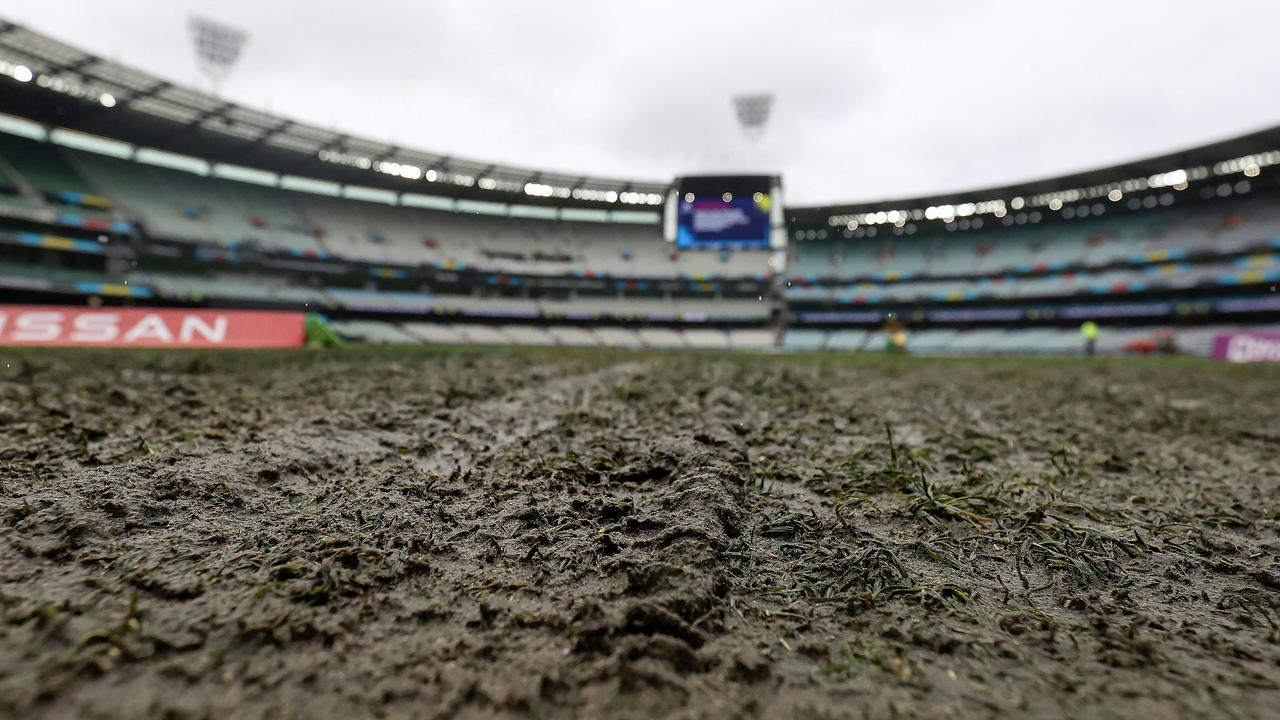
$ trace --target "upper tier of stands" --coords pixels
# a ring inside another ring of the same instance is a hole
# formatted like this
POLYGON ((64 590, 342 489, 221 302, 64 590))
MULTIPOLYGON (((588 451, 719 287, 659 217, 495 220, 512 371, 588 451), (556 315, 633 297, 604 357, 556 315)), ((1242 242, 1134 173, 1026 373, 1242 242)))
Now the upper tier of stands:
POLYGON ((1097 271, 1067 271, 1025 276, 1004 276, 932 280, 925 278, 887 283, 868 281, 847 285, 812 285, 794 282, 788 290, 788 298, 799 301, 820 301, 849 303, 868 302, 944 301, 951 302, 988 298, 1040 298, 1084 294, 1118 294, 1160 289, 1174 290, 1205 285, 1233 285, 1280 280, 1280 251, 1264 252, 1194 264, 1175 260, 1159 261, 1133 267, 1119 267, 1097 271))
MULTIPOLYGON (((566 326, 494 326, 471 323, 394 323, 375 321, 336 321, 333 328, 350 340, 383 344, 464 344, 594 346, 625 348, 774 349, 775 337, 772 330, 744 330, 590 327, 566 326)), ((1079 330, 1056 328, 967 329, 963 330, 939 329, 907 333, 907 351, 914 355, 1019 355, 1082 355, 1085 349, 1079 330)), ((1164 336, 1180 354, 1209 357, 1216 334, 1240 331, 1277 332, 1276 326, 1247 326, 1216 325, 1191 328, 1133 327, 1103 329, 1096 348, 1100 355, 1121 355, 1145 352, 1137 349, 1164 336)), ((786 332, 782 347, 788 350, 817 350, 882 352, 890 346, 888 334, 881 331, 855 330, 830 331, 795 329, 786 332)))
POLYGON ((834 229, 819 231, 826 237, 810 238, 814 231, 805 231, 793 243, 793 258, 788 273, 795 282, 826 278, 862 279, 873 281, 918 279, 924 276, 991 276, 1014 272, 1046 272, 1074 266, 1099 267, 1118 262, 1163 262, 1202 252, 1233 253, 1265 245, 1280 235, 1280 205, 1273 196, 1251 194, 1248 180, 1213 189, 1215 193, 1229 198, 1178 206, 1173 191, 1158 196, 1144 208, 1136 197, 1118 204, 1095 203, 1087 208, 1087 218, 1072 212, 1072 220, 1043 222, 1040 211, 1011 214, 1002 219, 989 218, 978 228, 955 232, 915 232, 915 228, 834 229))
POLYGON ((583 274, 644 277, 753 277, 767 274, 767 251, 677 252, 661 238, 659 225, 488 216, 416 208, 369 200, 340 198, 201 175, 0 135, 0 176, 0 184, 33 189, 35 195, 18 193, 5 196, 10 202, 39 202, 39 194, 92 193, 109 198, 117 215, 137 219, 151 236, 165 239, 228 243, 255 243, 264 248, 304 254, 326 254, 380 263, 462 267, 500 272, 550 275, 583 274))

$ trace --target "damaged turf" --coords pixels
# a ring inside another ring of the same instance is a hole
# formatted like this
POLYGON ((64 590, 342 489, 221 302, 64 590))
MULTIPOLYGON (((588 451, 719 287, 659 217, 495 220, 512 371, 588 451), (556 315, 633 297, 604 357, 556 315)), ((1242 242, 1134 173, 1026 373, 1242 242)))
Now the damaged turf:
POLYGON ((5 358, 0 393, 0 715, 19 717, 484 717, 511 715, 606 717, 968 717, 1011 713, 1039 717, 1275 717, 1280 706, 1280 372, 1178 362, 921 361, 822 357, 766 358, 657 354, 351 352, 330 355, 25 353, 5 358))

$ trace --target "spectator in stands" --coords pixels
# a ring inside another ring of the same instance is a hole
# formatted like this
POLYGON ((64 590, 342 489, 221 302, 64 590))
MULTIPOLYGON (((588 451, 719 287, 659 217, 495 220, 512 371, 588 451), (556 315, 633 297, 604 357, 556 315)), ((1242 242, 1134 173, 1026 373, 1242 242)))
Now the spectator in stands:
POLYGON ((1085 344, 1085 355, 1091 357, 1096 354, 1096 348, 1099 331, 1099 326, 1093 320, 1086 320, 1081 326, 1081 332, 1084 338, 1085 344))

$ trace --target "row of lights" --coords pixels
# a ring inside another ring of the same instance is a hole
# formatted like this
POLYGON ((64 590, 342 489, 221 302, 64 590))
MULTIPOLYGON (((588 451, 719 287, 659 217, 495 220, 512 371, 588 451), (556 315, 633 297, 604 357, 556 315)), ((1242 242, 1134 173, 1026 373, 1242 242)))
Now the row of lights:
POLYGON ((1029 197, 1015 197, 1006 202, 1003 198, 970 203, 836 215, 830 216, 827 223, 832 227, 845 226, 852 230, 860 226, 891 224, 901 227, 906 221, 939 220, 949 224, 973 215, 989 215, 1004 219, 1010 210, 1019 211, 1025 208, 1045 207, 1052 211, 1060 211, 1069 204, 1104 198, 1112 202, 1119 202, 1126 194, 1156 189, 1186 190, 1192 182, 1208 179, 1212 175, 1223 176, 1239 173, 1249 177, 1257 177, 1264 167, 1280 164, 1280 151, 1269 151, 1215 163, 1212 168, 1201 166, 1176 169, 1146 177, 1034 195, 1029 197))
MULTIPOLYGON (((1045 217, 1038 209, 1029 212, 1005 213, 1000 216, 1002 226, 1020 226, 1040 223, 1045 217)), ((946 223, 944 228, 949 232, 960 232, 983 229, 988 224, 980 217, 966 217, 954 219, 946 223)), ((847 227, 841 232, 845 239, 876 238, 880 230, 874 225, 862 225, 855 227, 847 227)), ((1083 206, 1079 208, 1066 208, 1063 213, 1063 218, 1087 217, 1091 215, 1102 215, 1106 207, 1098 203, 1091 206, 1083 206)), ((828 231, 824 229, 818 230, 801 230, 794 233, 795 240, 822 240, 828 238, 828 231)), ((895 225, 891 228, 893 237, 916 235, 919 226, 912 222, 904 225, 895 225)))
POLYGON ((377 171, 385 174, 397 176, 412 180, 416 180, 421 179, 424 175, 423 169, 417 166, 387 161, 380 161, 374 166, 377 171))
MULTIPOLYGON (((726 192, 721 195, 721 200, 726 203, 732 202, 734 196, 731 192, 726 192)), ((752 196, 753 200, 758 203, 763 202, 765 196, 763 192, 755 192, 752 196)), ((687 203, 693 203, 696 198, 695 193, 689 192, 684 195, 684 201, 687 203)))
POLYGON ((604 191, 584 188, 571 188, 540 183, 526 183, 523 187, 523 193, 535 197, 551 197, 581 199, 612 203, 617 202, 633 205, 658 205, 662 203, 662 196, 654 193, 604 191))
MULTIPOLYGON (((880 234, 880 229, 874 226, 862 226, 855 229, 846 228, 840 231, 844 239, 853 239, 874 238, 880 234)), ((829 234, 826 229, 819 230, 807 230, 797 231, 793 234, 796 240, 826 240, 829 234)), ((890 228, 894 237, 915 235, 919 228, 913 223, 909 223, 902 227, 894 226, 890 228)))
POLYGON ((319 152, 319 159, 324 162, 365 170, 374 170, 381 173, 411 180, 425 179, 429 182, 446 182, 470 187, 475 184, 475 178, 466 175, 442 173, 434 169, 424 169, 413 164, 388 161, 376 161, 368 157, 326 149, 319 152))
MULTIPOLYGON (((1210 170, 1201 166, 1188 169, 1177 169, 1143 178, 1135 178, 1116 183, 1079 188, 1032 196, 1029 201, 1032 206, 1045 206, 1054 211, 1062 211, 1066 202, 1104 197, 1113 202, 1119 202, 1127 192, 1170 187, 1176 190, 1186 190, 1190 181, 1207 179, 1210 170)), ((933 206, 923 209, 882 211, 829 217, 829 224, 834 227, 844 225, 852 232, 862 225, 892 224, 901 229, 910 220, 941 220, 953 227, 958 219, 977 214, 991 214, 998 218, 1006 218, 1007 208, 1003 198, 973 203, 933 206)), ((523 193, 536 197, 555 197, 640 205, 661 205, 663 197, 656 193, 622 192, 552 186, 539 183, 520 183, 481 177, 478 183, 481 189, 523 193)), ((431 169, 424 170, 412 164, 381 161, 323 149, 319 154, 322 161, 367 169, 412 180, 425 179, 429 182, 444 182, 469 187, 476 185, 476 179, 469 175, 444 173, 431 169)), ((83 85, 75 81, 45 74, 37 76, 29 67, 0 60, 0 73, 23 83, 35 80, 40 87, 77 97, 84 97, 90 93, 83 85)), ((1250 178, 1259 176, 1261 168, 1280 164, 1280 151, 1268 151, 1215 163, 1212 173, 1219 176, 1241 173, 1250 178)), ((117 100, 111 93, 99 93, 98 102, 106 108, 116 107, 117 100)), ((1019 211, 1027 206, 1029 200, 1015 196, 1007 206, 1019 211)), ((1072 216, 1089 217, 1088 205, 1085 212, 1070 212, 1072 216)), ((725 203, 732 201, 732 194, 725 192, 722 197, 725 203)), ((686 202, 693 202, 695 196, 689 192, 685 197, 686 202)), ((757 192, 753 197, 759 203, 764 194, 757 192)))
MULTIPOLYGON (((1045 214, 1037 210, 1027 212, 1005 213, 1001 215, 1001 224, 1007 227, 1041 223, 1045 214)), ((1067 207, 1062 209, 1063 219, 1085 218, 1105 214, 1106 206, 1101 203, 1076 207, 1067 207)), ((962 217, 947 222, 945 228, 948 232, 980 230, 986 227, 986 222, 980 217, 962 217)), ((1145 199, 1131 198, 1129 205, 1133 210, 1143 207, 1167 206, 1173 203, 1173 195, 1165 194, 1158 199, 1153 195, 1145 199)), ((879 233, 875 225, 847 227, 842 232, 843 238, 850 239, 875 238, 879 233)), ((828 237, 827 230, 795 231, 795 240, 822 240, 828 237)), ((918 229, 916 224, 908 223, 904 226, 895 225, 892 229, 893 236, 914 235, 918 229)), ((1243 192, 1237 188, 1236 192, 1243 192)))
POLYGON ((1237 173, 1242 173, 1247 177, 1258 177, 1262 168, 1280 164, 1280 151, 1272 151, 1235 158, 1217 163, 1212 167, 1215 175, 1222 176, 1237 173))
MULTIPOLYGON (((390 161, 376 161, 368 157, 326 149, 319 152, 321 161, 367 170, 371 169, 381 173, 411 180, 424 179, 429 182, 440 182, 467 187, 478 186, 483 190, 522 193, 535 197, 551 197, 580 199, 613 203, 654 206, 662 204, 663 198, 659 193, 623 192, 554 186, 538 183, 523 183, 486 177, 477 179, 473 176, 457 173, 447 173, 410 164, 390 161)), ((77 81, 45 74, 36 75, 28 66, 0 60, 0 73, 23 83, 34 81, 41 87, 75 97, 85 97, 90 95, 89 89, 77 81)), ((107 108, 115 107, 118 101, 111 93, 98 94, 98 103, 107 108)))
MULTIPOLYGON (((88 97, 92 95, 91 91, 79 82, 61 77, 45 74, 38 75, 25 65, 0 61, 0 73, 22 83, 27 83, 34 80, 39 87, 75 97, 80 98, 88 97)), ((116 106, 117 100, 112 94, 104 92, 97 95, 97 100, 103 107, 111 108, 116 106)))
POLYGON ((660 205, 663 201, 662 195, 657 193, 653 193, 631 192, 629 191, 620 193, 619 198, 621 202, 625 204, 642 205, 660 205))
POLYGON ((663 200, 661 194, 625 191, 620 193, 613 190, 600 190, 589 188, 572 188, 532 182, 525 183, 509 180, 487 177, 476 178, 470 175, 444 172, 433 169, 425 169, 412 164, 389 161, 376 161, 367 157, 327 149, 319 151, 319 159, 325 162, 374 171, 411 180, 424 180, 434 183, 439 182, 467 187, 478 187, 483 190, 525 194, 532 197, 552 197, 634 205, 661 205, 663 200))
POLYGON ((892 225, 903 228, 909 221, 937 220, 953 223, 960 218, 965 218, 978 214, 991 214, 998 218, 1005 217, 1007 209, 1003 200, 996 200, 977 203, 932 206, 921 209, 903 209, 832 216, 828 223, 833 227, 845 226, 851 231, 861 226, 892 225))
POLYGON ((1221 183, 1216 188, 1210 187, 1203 188, 1201 191, 1202 198, 1209 199, 1215 196, 1221 198, 1229 197, 1234 194, 1246 194, 1252 191, 1252 184, 1247 180, 1240 180, 1233 184, 1228 182, 1221 183))
MULTIPOLYGON (((445 173, 432 169, 424 169, 413 164, 388 161, 376 161, 368 157, 330 150, 321 150, 319 156, 322 161, 367 170, 371 169, 381 173, 411 180, 425 179, 429 182, 443 182, 468 187, 477 185, 476 179, 470 175, 445 173)), ((24 65, 0 61, 0 73, 24 83, 34 80, 40 87, 76 97, 85 97, 90 93, 83 85, 75 81, 49 75, 37 75, 24 65)), ((479 184, 483 189, 519 192, 525 189, 521 184, 508 181, 500 181, 490 178, 481 178, 479 184)), ((116 107, 117 99, 109 93, 102 93, 97 97, 100 104, 108 108, 116 107)))
MULTIPOLYGON (((1087 203, 1076 206, 1064 206, 1060 201, 1049 204, 1051 209, 1060 213, 1062 218, 1068 220, 1100 216, 1106 213, 1107 207, 1103 202, 1087 203)), ((1130 196, 1126 204, 1130 210, 1150 209, 1172 206, 1176 200, 1173 192, 1165 192, 1158 195, 1152 194, 1142 197, 1130 196)), ((1215 197, 1223 198, 1251 192, 1252 186, 1248 180, 1241 180, 1234 183, 1222 183, 1215 187, 1202 188, 1201 196, 1206 199, 1215 197)), ((1005 213, 1000 216, 1005 227, 1042 222, 1043 214, 1039 211, 1011 213, 1005 213)), ((949 231, 981 230, 984 226, 983 218, 976 217, 948 221, 945 227, 949 231)), ((854 225, 844 230, 843 236, 847 239, 875 238, 878 230, 872 225, 861 227, 854 225)), ((828 235, 826 230, 795 232, 796 240, 817 240, 826 239, 828 235)), ((901 225, 894 228, 894 236, 914 235, 917 227, 913 224, 907 224, 904 231, 901 225)), ((1122 191, 1114 190, 1107 195, 1109 200, 1116 203, 1124 197, 1122 191)), ((1174 189, 1178 188, 1181 182, 1175 182, 1174 189)))

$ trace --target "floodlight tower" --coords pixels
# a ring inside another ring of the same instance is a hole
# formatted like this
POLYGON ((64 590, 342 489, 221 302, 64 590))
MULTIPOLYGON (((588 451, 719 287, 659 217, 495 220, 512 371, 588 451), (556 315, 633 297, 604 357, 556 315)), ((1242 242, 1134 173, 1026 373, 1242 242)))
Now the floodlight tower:
POLYGON ((238 60, 241 52, 249 37, 248 33, 244 30, 202 17, 193 15, 189 17, 188 24, 200 68, 202 72, 210 82, 212 94, 217 95, 220 82, 226 78, 238 60))
MULTIPOLYGON (((787 307, 784 285, 788 262, 788 248, 789 240, 786 229, 782 195, 781 178, 775 178, 770 194, 771 201, 770 218, 771 234, 769 267, 772 280, 769 293, 769 302, 772 307, 770 315, 770 324, 776 335, 776 341, 780 346, 788 324, 787 307)), ((731 97, 739 126, 754 151, 758 149, 758 143, 768 127, 775 98, 774 93, 752 93, 731 97)), ((758 163, 760 158, 756 157, 752 160, 758 163)))
POLYGON ((734 96, 732 100, 739 125, 747 138, 754 146, 763 135, 768 126, 775 97, 773 93, 756 93, 734 96))

